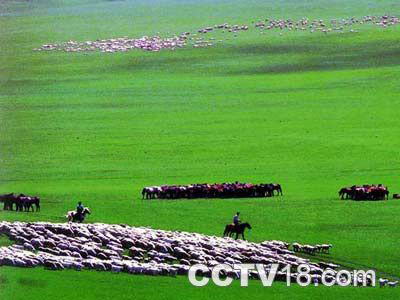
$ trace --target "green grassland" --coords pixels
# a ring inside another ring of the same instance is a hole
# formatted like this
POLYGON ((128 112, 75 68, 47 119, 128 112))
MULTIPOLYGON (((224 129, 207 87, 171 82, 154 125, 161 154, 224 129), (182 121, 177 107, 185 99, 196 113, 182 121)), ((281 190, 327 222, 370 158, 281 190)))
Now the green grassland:
MULTIPOLYGON (((219 23, 246 23, 264 17, 299 18, 303 16, 326 19, 389 13, 399 15, 400 4, 395 0, 373 1, 316 1, 143 1, 8 1, 0 0, 0 193, 17 192, 40 195, 43 209, 40 213, 0 212, 0 220, 65 222, 63 215, 81 201, 93 210, 88 222, 125 223, 140 226, 221 235, 223 227, 238 209, 253 228, 247 239, 254 241, 273 239, 306 243, 333 243, 332 255, 323 257, 353 268, 376 268, 380 274, 400 278, 399 229, 400 201, 352 202, 338 200, 338 187, 355 184, 382 183, 388 185, 391 192, 400 192, 400 147, 398 113, 400 106, 400 34, 399 27, 384 29, 369 25, 359 26, 359 33, 332 33, 286 32, 281 35, 275 31, 262 36, 254 29, 214 47, 203 49, 190 48, 152 53, 138 51, 110 54, 95 53, 33 52, 32 49, 46 43, 114 37, 180 33, 219 23), (234 181, 280 182, 285 194, 281 198, 205 200, 141 201, 141 187, 147 185, 234 181)), ((0 299, 72 299, 83 295, 82 299, 115 298, 127 299, 190 298, 323 298, 399 298, 399 289, 319 288, 286 287, 280 284, 265 289, 254 281, 249 288, 240 288, 236 282, 232 288, 193 288, 186 278, 158 278, 88 272, 26 270, 1 267, 0 272, 0 299)))

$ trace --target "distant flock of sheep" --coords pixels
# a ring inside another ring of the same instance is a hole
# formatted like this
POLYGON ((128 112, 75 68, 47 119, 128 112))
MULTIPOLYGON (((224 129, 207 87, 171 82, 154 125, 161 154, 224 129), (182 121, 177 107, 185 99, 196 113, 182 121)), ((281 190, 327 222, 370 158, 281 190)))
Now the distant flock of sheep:
MULTIPOLYGON (((53 270, 72 269, 78 270, 87 269, 92 269, 100 271, 123 272, 134 274, 174 276, 179 275, 186 275, 190 266, 197 264, 203 264, 209 267, 209 271, 204 271, 199 275, 210 276, 212 267, 222 263, 231 266, 238 263, 251 263, 264 264, 268 274, 271 265, 276 263, 283 267, 290 264, 293 268, 291 278, 295 283, 297 268, 300 264, 308 264, 314 282, 321 282, 321 274, 328 269, 333 271, 332 279, 328 275, 327 280, 333 280, 339 266, 334 264, 323 262, 312 262, 308 259, 296 256, 294 252, 289 250, 289 244, 281 241, 265 241, 261 243, 257 243, 186 232, 157 230, 142 227, 138 228, 124 225, 58 223, 46 223, 0 222, 0 234, 4 234, 17 243, 10 246, 0 248, 0 266, 4 265, 22 267, 32 267, 43 266, 47 269, 53 270)), ((232 277, 236 279, 240 278, 240 271, 234 271, 220 275, 232 277)), ((275 279, 286 281, 286 272, 279 271, 275 279)), ((250 278, 259 279, 257 272, 250 271, 250 278)), ((351 278, 358 282, 362 278, 351 278)))
POLYGON ((46 44, 34 50, 39 51, 61 50, 67 52, 97 51, 108 53, 119 52, 125 52, 131 50, 138 49, 157 52, 163 49, 174 49, 182 47, 185 45, 185 40, 183 36, 168 38, 162 38, 159 36, 148 37, 147 35, 140 38, 131 38, 125 37, 92 41, 79 42, 71 40, 67 42, 58 44, 46 44))
POLYGON ((266 184, 257 184, 234 182, 236 183, 206 184, 208 183, 185 185, 167 185, 146 187, 142 189, 142 199, 172 199, 185 198, 189 199, 198 198, 233 198, 256 197, 271 197, 277 195, 283 195, 281 185, 272 183, 266 184))
POLYGON ((329 22, 322 19, 311 20, 307 18, 302 18, 298 20, 284 19, 273 19, 269 18, 252 21, 252 26, 244 24, 240 25, 226 23, 203 27, 192 33, 186 32, 170 37, 161 37, 159 34, 154 36, 144 36, 140 38, 132 38, 124 37, 81 42, 71 40, 63 43, 47 44, 33 50, 38 51, 49 51, 56 50, 68 52, 77 52, 98 51, 107 53, 124 52, 136 49, 157 52, 163 49, 168 49, 173 50, 190 45, 195 48, 209 47, 222 42, 229 40, 229 36, 222 39, 220 35, 210 36, 210 33, 219 32, 223 34, 228 33, 234 38, 238 37, 238 33, 247 31, 252 27, 259 30, 260 34, 264 34, 268 31, 273 30, 281 30, 280 36, 283 31, 296 31, 321 32, 325 33, 334 32, 345 32, 345 29, 350 27, 349 32, 357 32, 351 27, 355 25, 370 24, 385 28, 400 24, 399 18, 395 16, 384 15, 382 16, 365 16, 361 18, 355 18, 331 19, 329 22))

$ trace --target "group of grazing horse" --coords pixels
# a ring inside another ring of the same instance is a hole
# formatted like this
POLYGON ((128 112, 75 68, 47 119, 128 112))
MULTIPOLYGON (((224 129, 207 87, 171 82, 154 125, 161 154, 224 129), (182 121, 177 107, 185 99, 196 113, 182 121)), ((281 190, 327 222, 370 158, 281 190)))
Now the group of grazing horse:
POLYGON ((176 185, 169 186, 169 185, 146 187, 142 189, 142 199, 174 199, 185 198, 189 199, 198 198, 237 198, 260 197, 271 197, 277 195, 282 195, 282 189, 280 184, 256 184, 235 182, 235 183, 208 184, 176 185))
POLYGON ((3 202, 3 209, 13 211, 15 205, 15 211, 19 211, 21 212, 23 211, 28 212, 32 210, 33 211, 40 211, 40 198, 36 196, 29 196, 22 194, 17 195, 13 193, 8 194, 0 195, 0 202, 3 202))
POLYGON ((354 185, 350 187, 345 187, 339 190, 339 196, 341 199, 362 200, 384 200, 389 198, 389 191, 387 187, 381 184, 376 185, 368 185, 358 186, 354 185))

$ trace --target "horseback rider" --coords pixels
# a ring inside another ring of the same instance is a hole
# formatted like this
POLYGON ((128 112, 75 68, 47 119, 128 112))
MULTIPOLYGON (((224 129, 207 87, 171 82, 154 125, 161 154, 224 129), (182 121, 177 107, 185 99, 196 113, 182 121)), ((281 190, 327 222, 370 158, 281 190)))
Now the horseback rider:
POLYGON ((233 223, 235 227, 235 229, 237 228, 240 223, 241 222, 239 218, 240 212, 237 212, 235 216, 234 214, 233 221, 233 223))
POLYGON ((76 209, 77 219, 82 221, 83 217, 84 205, 83 207, 82 202, 78 202, 78 205, 76 209))

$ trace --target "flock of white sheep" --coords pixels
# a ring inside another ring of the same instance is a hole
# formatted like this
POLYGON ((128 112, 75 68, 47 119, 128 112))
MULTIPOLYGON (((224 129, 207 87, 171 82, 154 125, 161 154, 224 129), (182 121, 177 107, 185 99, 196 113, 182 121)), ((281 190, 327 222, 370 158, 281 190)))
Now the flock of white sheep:
POLYGON ((130 50, 139 49, 149 51, 159 51, 162 49, 173 49, 185 46, 185 41, 182 37, 162 38, 159 36, 148 37, 147 35, 140 38, 131 38, 125 37, 92 41, 79 42, 71 40, 67 42, 58 44, 46 44, 34 50, 39 51, 61 50, 67 52, 97 51, 108 53, 119 52, 125 52, 130 50))
MULTIPOLYGON (((203 272, 201 276, 210 276, 213 267, 222 263, 232 266, 239 263, 257 263, 264 264, 267 272, 272 264, 278 263, 282 268, 291 264, 293 281, 295 281, 297 268, 300 264, 307 264, 310 268, 312 276, 314 282, 321 280, 321 275, 327 268, 337 274, 338 265, 322 262, 312 262, 308 259, 297 256, 289 249, 289 244, 281 241, 265 241, 261 243, 257 243, 186 232, 157 230, 141 227, 130 227, 125 225, 58 223, 46 223, 0 222, 0 234, 4 234, 14 241, 15 245, 0 247, 0 265, 23 267, 30 267, 43 266, 50 270, 73 269, 77 270, 88 269, 135 274, 172 276, 187 274, 190 266, 197 264, 204 264, 209 267, 209 271, 203 272)), ((240 272, 235 270, 225 275, 236 279, 240 278, 240 272)), ((286 272, 278 272, 276 280, 286 281, 286 272)), ((259 279, 257 271, 250 271, 250 278, 259 279)))
POLYGON ((384 15, 382 16, 365 16, 361 18, 353 18, 332 19, 327 22, 322 19, 317 19, 311 20, 307 18, 302 18, 298 20, 284 19, 272 19, 268 18, 254 21, 251 22, 252 26, 244 24, 240 25, 227 23, 219 24, 198 29, 196 32, 185 32, 179 35, 175 35, 171 37, 161 37, 159 34, 154 36, 144 36, 140 38, 131 38, 125 37, 82 42, 70 41, 62 43, 46 44, 34 49, 37 51, 46 51, 57 50, 69 52, 98 51, 107 53, 122 52, 138 49, 157 52, 163 49, 168 49, 173 50, 184 47, 189 46, 197 48, 209 47, 238 37, 239 32, 246 32, 251 28, 257 29, 260 34, 265 34, 269 31, 274 30, 278 30, 281 36, 285 32, 297 31, 322 32, 326 34, 330 32, 357 32, 357 29, 362 25, 372 24, 384 28, 400 24, 400 20, 397 16, 384 15))

